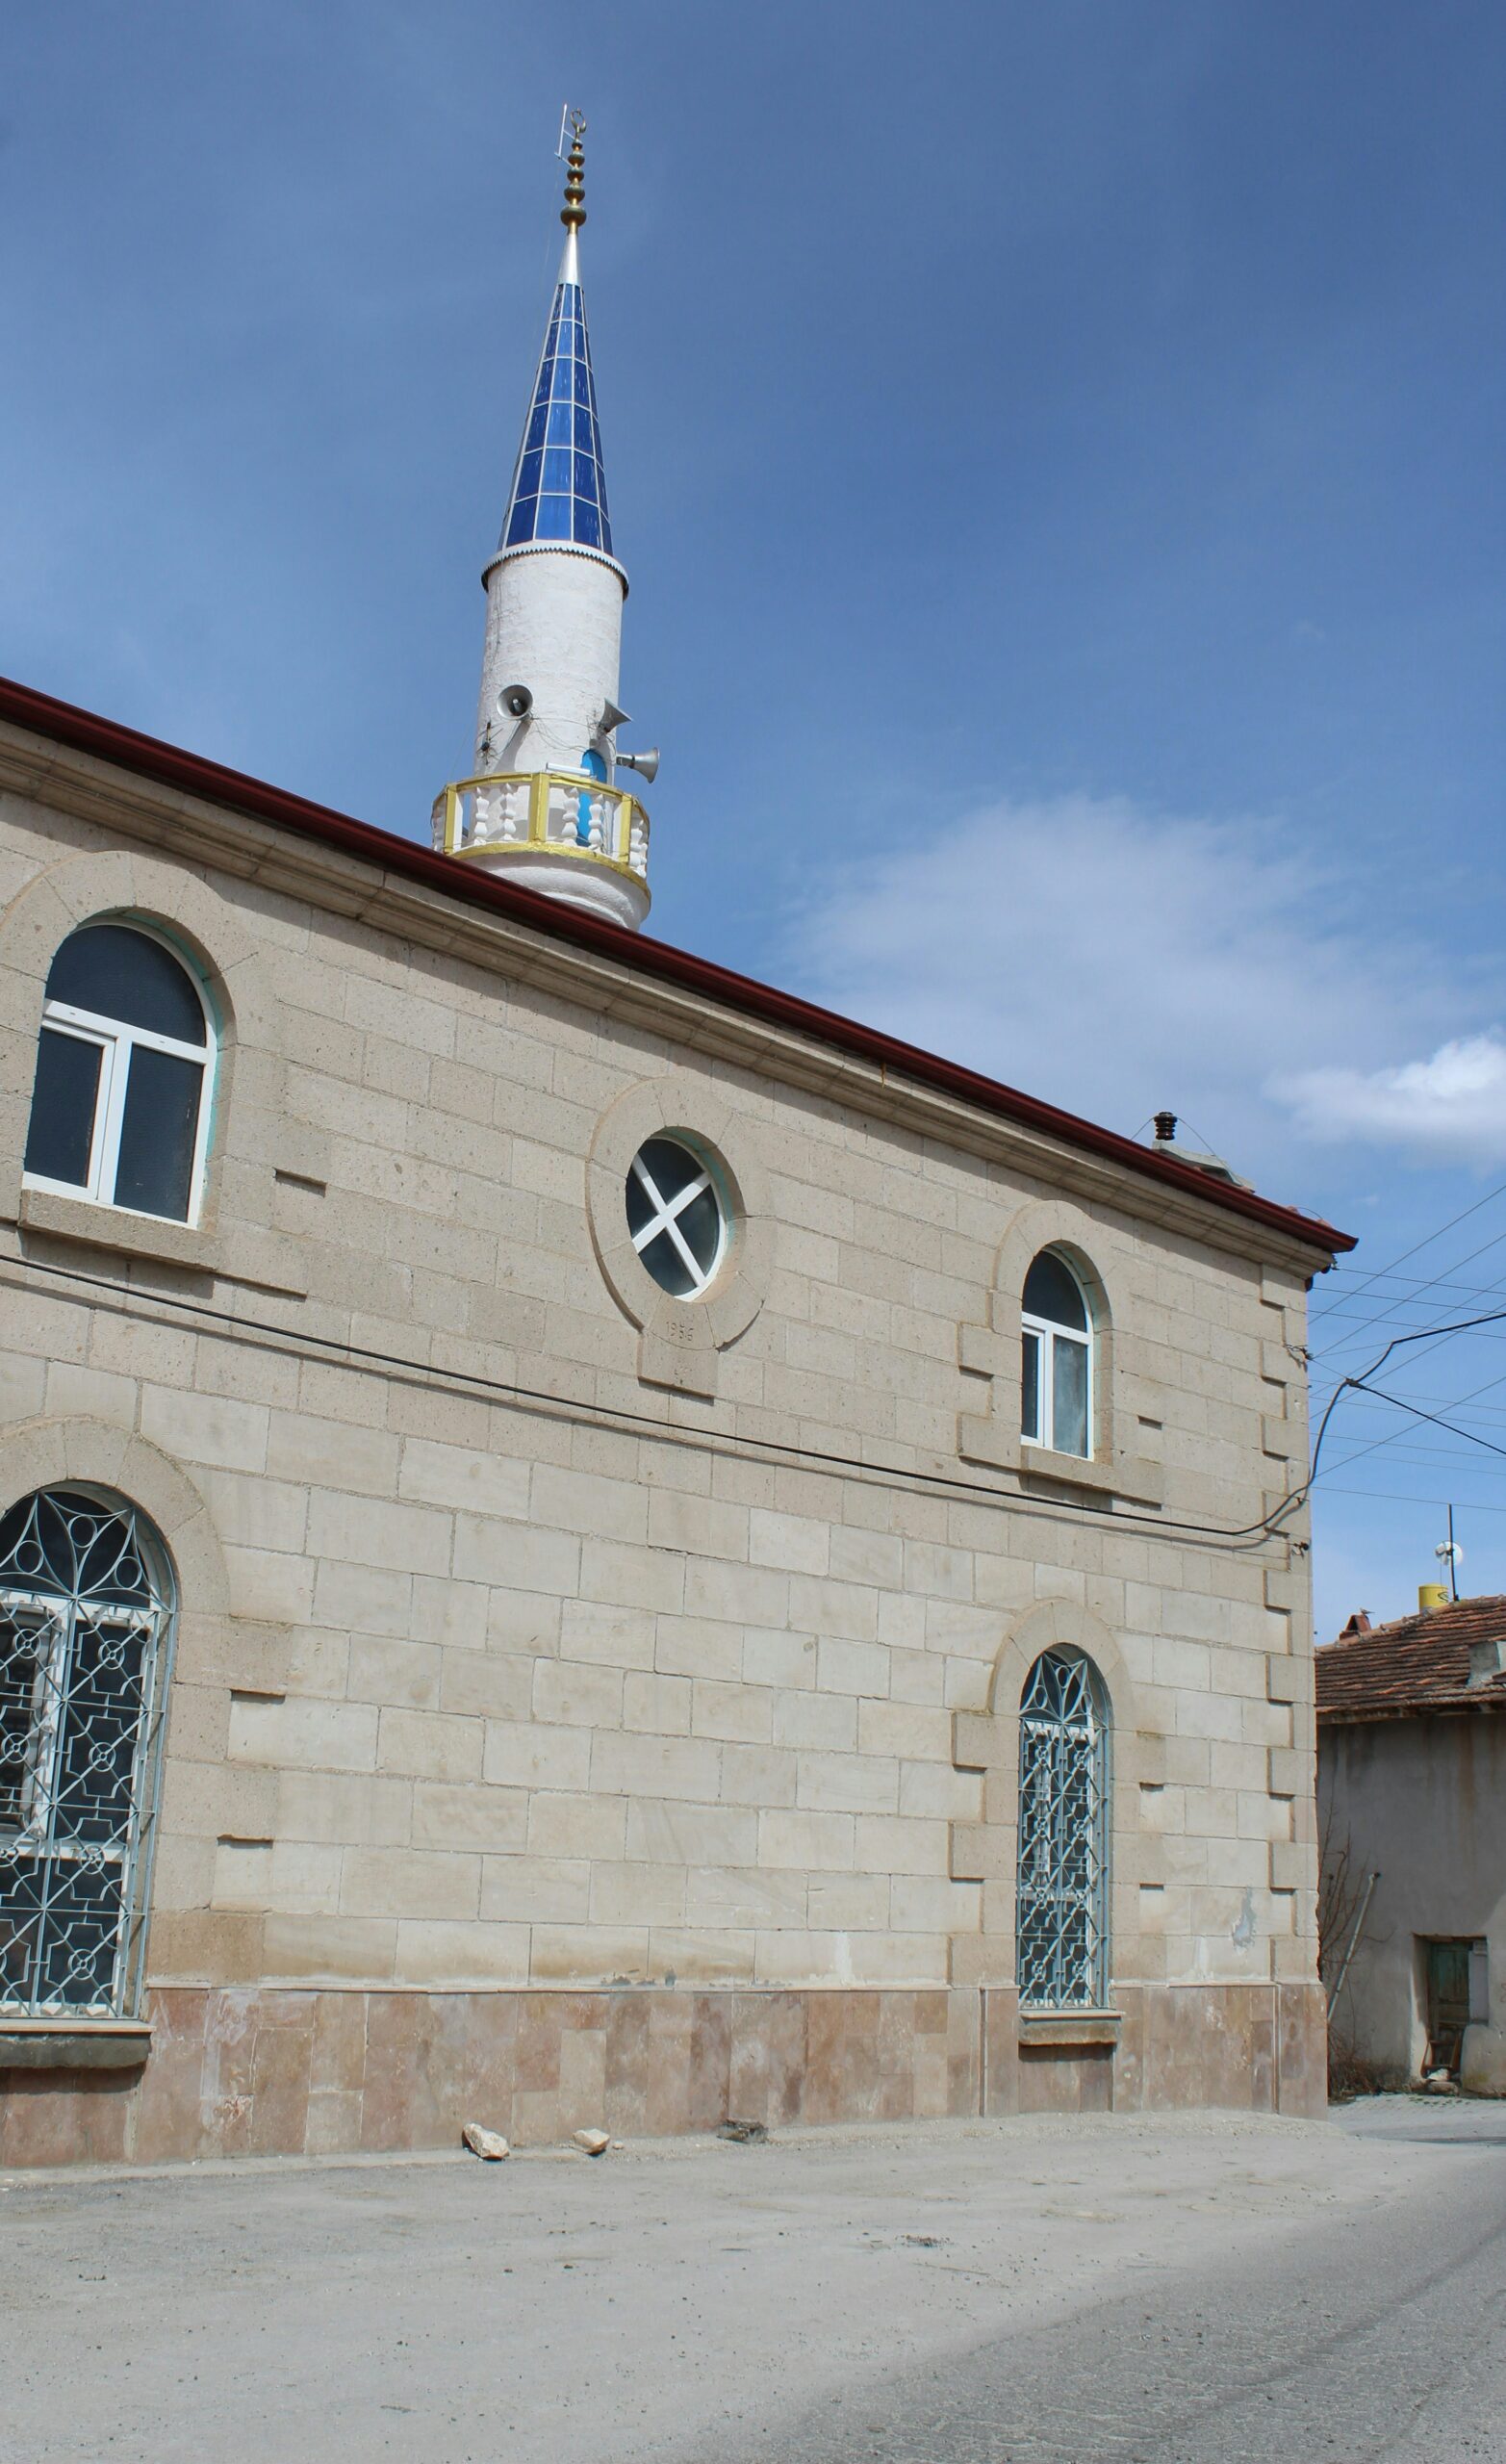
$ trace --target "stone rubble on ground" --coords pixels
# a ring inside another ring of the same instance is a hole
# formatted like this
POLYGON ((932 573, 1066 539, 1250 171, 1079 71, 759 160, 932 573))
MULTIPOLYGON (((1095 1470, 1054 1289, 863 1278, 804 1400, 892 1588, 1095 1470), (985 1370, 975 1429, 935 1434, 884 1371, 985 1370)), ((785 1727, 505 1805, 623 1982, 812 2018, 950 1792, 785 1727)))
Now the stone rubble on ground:
POLYGON ((474 2121, 464 2124, 462 2135, 464 2143, 478 2157, 493 2162, 507 2159, 511 2152, 507 2138, 474 2121))
POLYGON ((608 2135, 605 2131, 595 2128, 581 2128, 573 2133, 574 2144, 589 2156, 598 2157, 606 2151, 610 2143, 608 2135))

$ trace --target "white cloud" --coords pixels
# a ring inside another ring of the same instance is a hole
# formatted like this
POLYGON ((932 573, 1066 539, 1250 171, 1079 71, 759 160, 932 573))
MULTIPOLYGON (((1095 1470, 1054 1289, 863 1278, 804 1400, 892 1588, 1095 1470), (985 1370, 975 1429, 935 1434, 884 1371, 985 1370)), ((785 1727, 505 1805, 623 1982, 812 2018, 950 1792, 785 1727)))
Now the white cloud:
POLYGON ((1488 1032, 1478 989, 1455 960, 1418 946, 1414 932, 1376 930, 1368 887, 1316 864, 1282 826, 1266 821, 1230 824, 1147 814, 1124 801, 1072 797, 983 808, 925 838, 818 871, 788 924, 786 961, 816 998, 1132 1135, 1161 1106, 1274 1194, 1293 1194, 1292 1125, 1307 1138, 1400 1142, 1472 1161, 1497 1157, 1506 1122, 1506 1045, 1488 1032))
POLYGON ((1367 1070, 1346 1067, 1318 1067, 1281 1081, 1272 1091, 1294 1109, 1298 1126, 1313 1139, 1400 1144, 1430 1160, 1481 1164, 1506 1161, 1506 1038, 1493 1032, 1445 1042, 1428 1059, 1367 1070))

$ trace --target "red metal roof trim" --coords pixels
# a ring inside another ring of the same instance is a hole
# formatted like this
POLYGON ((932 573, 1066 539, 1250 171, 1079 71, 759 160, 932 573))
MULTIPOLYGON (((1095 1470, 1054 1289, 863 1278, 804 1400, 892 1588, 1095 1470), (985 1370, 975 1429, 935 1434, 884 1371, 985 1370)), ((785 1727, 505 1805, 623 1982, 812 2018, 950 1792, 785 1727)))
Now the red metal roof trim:
POLYGON ((1345 1634, 1316 1652, 1316 1699, 1319 1721, 1337 1724, 1458 1711, 1506 1712, 1506 1670, 1470 1684, 1470 1645, 1506 1639, 1506 1596, 1480 1596, 1398 1619, 1363 1632, 1345 1634))
POLYGON ((637 970, 914 1080, 983 1112, 1046 1133, 1219 1208, 1247 1218, 1326 1254, 1348 1252, 1356 1239, 1324 1222, 1213 1179, 1078 1116, 829 1011, 661 942, 574 911, 536 892, 492 878, 406 839, 1 678, 0 717, 39 736, 99 757, 137 775, 294 831, 476 907, 491 909, 555 939, 574 943, 637 970))

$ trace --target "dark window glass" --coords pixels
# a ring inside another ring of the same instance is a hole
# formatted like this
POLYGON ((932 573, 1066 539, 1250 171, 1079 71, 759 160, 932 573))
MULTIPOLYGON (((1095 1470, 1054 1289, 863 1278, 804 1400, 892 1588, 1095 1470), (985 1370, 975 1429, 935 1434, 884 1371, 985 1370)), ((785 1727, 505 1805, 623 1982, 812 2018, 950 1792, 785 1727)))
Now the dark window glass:
POLYGON ((54 1782, 56 1834, 83 1842, 124 1845, 128 1831, 132 1801, 132 1779, 143 1710, 147 1634, 107 1617, 95 1623, 81 1605, 75 1625, 68 1676, 68 1699, 60 1723, 54 1782))
POLYGON ((541 497, 538 500, 539 511, 534 535, 540 539, 570 540, 572 536, 571 514, 571 501, 568 496, 541 497))
POLYGON ((1040 1387, 1039 1374, 1040 1337, 1033 1332, 1026 1332, 1023 1337, 1022 1378, 1022 1434, 1034 1439, 1039 1436, 1040 1387))
POLYGON ((540 472, 543 455, 538 451, 524 452, 520 469, 518 487, 520 498, 525 498, 537 493, 540 482, 540 472))
POLYGON ((596 443, 593 424, 589 409, 576 405, 573 411, 574 442, 577 450, 596 455, 596 443))
POLYGON ((626 1218, 630 1233, 635 1235, 642 1231, 657 1210, 636 1170, 629 1172, 626 1185, 626 1218))
POLYGON ((584 359, 574 363, 574 395, 576 402, 588 407, 592 400, 589 368, 584 359))
POLYGON ((24 1161, 25 1171, 52 1180, 87 1187, 97 1103, 102 1055, 101 1046, 44 1027, 39 1038, 35 1091, 24 1161))
POLYGON ((697 1178, 703 1168, 691 1151, 674 1140, 655 1136, 647 1141, 639 1152, 644 1166, 664 1199, 669 1201, 692 1179, 697 1178))
POLYGON ((539 449, 544 444, 549 413, 548 404, 541 404, 531 412, 524 439, 524 450, 539 449))
POLYGON ((201 1065, 138 1045, 131 1054, 114 1199, 121 1207, 180 1220, 187 1220, 203 1071, 201 1065))
POLYGON ((38 1755, 37 1728, 47 1670, 55 1649, 58 1629, 50 1619, 32 1610, 18 1609, 0 1613, 0 1831, 18 1829, 30 1818, 38 1755))
POLYGON ((597 491, 595 464, 589 455, 577 454, 574 457, 574 485, 576 496, 594 504, 597 491))
MULTIPOLYGON (((673 1213, 678 1243, 667 1229, 656 1234, 639 1252, 645 1266, 661 1287, 676 1296, 686 1296, 698 1291, 698 1279, 687 1267, 680 1241, 697 1263, 702 1283, 714 1264, 723 1235, 723 1214, 713 1187, 709 1184, 673 1213)), ((706 1168, 700 1156, 675 1139, 657 1138, 646 1142, 637 1159, 652 1182, 658 1200, 667 1208, 704 1175, 706 1168)), ((636 1240, 660 1213, 635 1167, 628 1176, 625 1196, 627 1224, 636 1240)))
POLYGON ((548 416, 548 443, 551 446, 563 446, 572 444, 574 415, 572 404, 557 402, 550 404, 548 416))
POLYGON ((721 1232, 720 1211, 713 1192, 709 1187, 701 1192, 680 1209, 676 1219, 676 1226, 704 1276, 715 1259, 721 1232))
POLYGON ((85 2008, 101 2006, 110 1999, 123 1912, 119 1864, 108 1863, 96 1869, 83 1863, 54 1863, 48 1860, 34 1866, 32 1886, 38 1903, 32 1918, 38 1949, 34 1952, 32 1993, 39 2000, 85 2008))
POLYGON ((1028 1314, 1058 1323, 1087 1331, 1088 1320, 1083 1294, 1065 1264, 1049 1249, 1036 1256, 1025 1280, 1023 1306, 1028 1314))
POLYGON ((515 506, 507 530, 507 545, 512 545, 532 539, 537 503, 537 498, 525 498, 519 500, 515 506))
POLYGON ((185 968, 155 939, 118 924, 89 925, 72 934, 61 946, 52 963, 46 986, 47 999, 194 1045, 204 1045, 208 1035, 202 1007, 185 968))
POLYGON ((548 449, 544 457, 543 489, 549 492, 569 492, 572 482, 572 456, 568 450, 548 449))
POLYGON ((645 1266, 658 1285, 673 1296, 688 1297, 695 1290, 695 1281, 680 1253, 665 1231, 656 1236, 640 1253, 645 1266))
POLYGON ((596 505, 577 500, 574 510, 574 538, 577 543, 593 547, 600 546, 600 523, 596 505))
POLYGON ((574 391, 571 361, 565 358, 556 358, 553 364, 551 390, 554 400, 571 400, 574 391))

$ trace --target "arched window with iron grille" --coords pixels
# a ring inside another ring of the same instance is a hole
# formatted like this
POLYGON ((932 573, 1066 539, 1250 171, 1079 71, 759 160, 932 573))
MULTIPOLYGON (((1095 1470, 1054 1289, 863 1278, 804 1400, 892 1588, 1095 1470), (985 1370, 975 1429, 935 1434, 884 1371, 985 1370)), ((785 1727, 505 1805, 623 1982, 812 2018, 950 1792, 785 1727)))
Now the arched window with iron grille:
POLYGON ((0 2013, 25 2016, 135 2015, 140 1997, 150 1858, 175 1602, 170 1565, 159 1535, 133 1505, 62 1486, 31 1494, 0 1516, 0 2013))
POLYGON ((1048 1652, 1034 1662, 1021 1699, 1017 1908, 1017 1978, 1022 2010, 1100 2009, 1108 1991, 1107 1868, 1107 1729, 1102 1683, 1090 1661, 1079 1653, 1048 1652))

